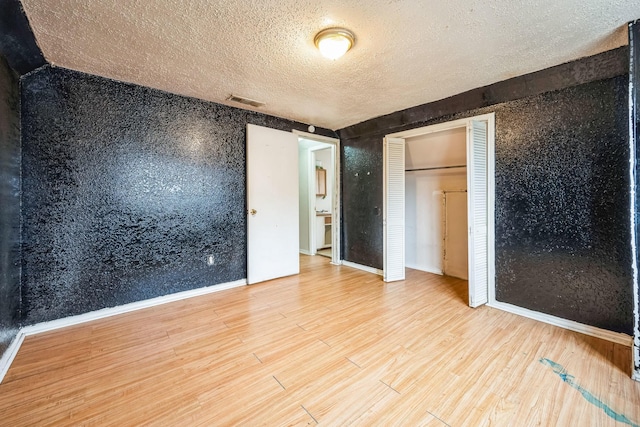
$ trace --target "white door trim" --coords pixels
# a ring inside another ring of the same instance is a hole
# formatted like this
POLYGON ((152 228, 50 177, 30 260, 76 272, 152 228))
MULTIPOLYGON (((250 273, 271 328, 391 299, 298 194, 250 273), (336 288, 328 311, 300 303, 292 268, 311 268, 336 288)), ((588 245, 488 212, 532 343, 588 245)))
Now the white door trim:
MULTIPOLYGON (((340 170, 341 166, 340 161, 341 143, 339 139, 314 134, 296 130, 291 131, 297 135, 299 139, 301 138, 328 144, 332 146, 333 170, 334 181, 333 184, 332 217, 332 257, 331 264, 336 265, 341 265, 340 228, 340 217, 341 207, 340 203, 341 197, 340 170)), ((310 253, 315 255, 315 243, 312 238, 314 234, 311 229, 315 224, 315 211, 310 210, 310 216, 309 221, 310 225, 310 253)), ((313 206, 315 199, 315 187, 312 182, 310 187, 314 190, 309 192, 310 200, 310 206, 313 206)), ((310 173, 314 171, 315 165, 310 165, 310 173)))
POLYGON ((487 121, 491 117, 495 117, 494 112, 489 114, 481 115, 432 125, 408 130, 384 135, 387 137, 394 137, 407 139, 412 137, 425 135, 468 126, 471 121, 487 121))
POLYGON ((338 145, 340 144, 340 140, 336 138, 324 136, 297 130, 293 129, 292 132, 302 138, 319 142, 330 144, 338 145))
MULTIPOLYGON (((310 246, 309 251, 311 255, 316 255, 318 250, 317 247, 317 217, 315 208, 316 194, 316 181, 314 155, 316 151, 331 149, 331 157, 333 161, 335 157, 335 145, 331 145, 328 147, 325 145, 309 148, 308 165, 309 176, 308 177, 308 186, 309 226, 309 242, 310 246)), ((334 250, 333 245, 333 218, 332 221, 332 255, 334 250)), ((332 199, 332 207, 334 202, 332 199)), ((333 209, 332 211, 332 218, 333 216, 333 209)))
MULTIPOLYGON (((489 304, 495 301, 495 113, 490 113, 433 125, 408 130, 385 135, 385 137, 401 138, 405 139, 418 136, 459 128, 463 128, 469 129, 472 121, 483 121, 487 122, 487 213, 488 217, 487 232, 488 248, 487 246, 488 300, 489 304)), ((387 254, 383 254, 383 259, 386 255, 387 254)))

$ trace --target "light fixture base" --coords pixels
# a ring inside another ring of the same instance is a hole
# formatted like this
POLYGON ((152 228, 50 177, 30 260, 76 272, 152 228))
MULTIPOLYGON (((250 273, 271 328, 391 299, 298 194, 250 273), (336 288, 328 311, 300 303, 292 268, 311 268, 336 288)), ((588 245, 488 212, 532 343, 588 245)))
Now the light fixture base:
POLYGON ((334 27, 325 29, 316 34, 314 39, 314 43, 324 57, 335 60, 339 58, 354 46, 355 42, 355 35, 350 31, 343 28, 334 27))

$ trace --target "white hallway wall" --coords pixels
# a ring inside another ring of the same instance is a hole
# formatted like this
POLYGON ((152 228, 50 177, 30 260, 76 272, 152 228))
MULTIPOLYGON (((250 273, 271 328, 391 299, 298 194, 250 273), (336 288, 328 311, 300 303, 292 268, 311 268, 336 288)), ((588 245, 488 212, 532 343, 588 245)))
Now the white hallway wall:
MULTIPOLYGON (((299 138, 299 145, 299 230, 300 252, 308 254, 311 253, 310 231, 310 227, 315 227, 315 223, 310 224, 310 214, 316 207, 309 204, 311 194, 309 192, 312 183, 315 188, 314 152, 312 149, 320 147, 330 147, 329 145, 321 142, 299 138)), ((333 174, 333 169, 331 166, 331 161, 330 150, 321 150, 329 152, 329 156, 325 168, 329 168, 333 174)), ((330 208, 331 198, 329 192, 327 198, 330 208)), ((327 176, 328 182, 334 182, 328 179, 333 179, 333 175, 327 176)), ((334 188, 330 185, 328 192, 334 188)))
POLYGON ((327 211, 331 213, 333 196, 333 173, 331 149, 330 147, 325 149, 319 150, 313 152, 315 156, 315 163, 320 162, 322 166, 326 171, 326 197, 316 197, 316 205, 315 207, 316 211, 327 211))
POLYGON ((309 173, 309 157, 310 153, 309 149, 314 143, 304 140, 299 141, 299 228, 300 252, 310 254, 309 229, 309 173))

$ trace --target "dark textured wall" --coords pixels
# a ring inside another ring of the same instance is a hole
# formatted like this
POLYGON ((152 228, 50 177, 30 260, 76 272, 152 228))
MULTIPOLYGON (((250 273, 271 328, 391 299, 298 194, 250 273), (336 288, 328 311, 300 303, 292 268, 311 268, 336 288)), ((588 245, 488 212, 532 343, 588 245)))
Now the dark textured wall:
MULTIPOLYGON (((634 172, 635 186, 635 212, 634 225, 635 229, 636 267, 640 264, 640 189, 640 111, 640 19, 629 24, 629 38, 630 60, 629 64, 630 108, 630 146, 633 147, 633 159, 635 168, 634 172)), ((637 274, 634 282, 636 303, 633 355, 634 363, 634 378, 640 379, 640 289, 637 274)))
POLYGON ((341 163, 343 168, 341 181, 342 189, 342 259, 364 265, 382 269, 383 259, 382 249, 383 245, 382 219, 383 195, 381 189, 383 175, 382 146, 379 140, 375 138, 364 138, 351 141, 341 140, 343 146, 341 163))
POLYGON ((444 99, 402 110, 356 124, 340 130, 341 138, 349 140, 369 136, 377 136, 412 128, 452 115, 522 98, 613 77, 629 73, 629 48, 624 46, 600 54, 535 72, 464 92, 444 99))
POLYGON ((629 221, 629 155, 628 142, 627 76, 622 76, 500 105, 496 110, 496 299, 541 312, 615 331, 631 333, 633 316, 632 266, 629 221))
POLYGON ((46 64, 45 58, 37 44, 29 23, 21 4, 20 0, 0 0, 0 53, 6 57, 10 66, 20 74, 25 74, 46 64))
POLYGON ((20 266, 21 262, 20 233, 20 161, 21 157, 20 140, 19 84, 17 75, 13 72, 4 58, 0 55, 0 355, 16 333, 20 315, 20 266))
MULTIPOLYGON (((382 218, 374 214, 374 208, 382 204, 382 137, 388 133, 491 112, 496 112, 496 290, 498 300, 606 329, 628 333, 632 333, 632 271, 629 222, 629 192, 627 108, 627 77, 619 66, 619 57, 628 58, 628 51, 619 50, 559 67, 574 77, 571 87, 538 94, 544 72, 536 73, 539 84, 535 87, 520 84, 521 80, 530 81, 529 75, 483 89, 485 93, 502 93, 504 101, 483 108, 464 110, 464 95, 405 111, 399 116, 393 114, 340 131, 344 148, 344 177, 343 182, 345 259, 382 269, 382 218), (355 173, 365 168, 360 165, 377 165, 374 182, 363 192, 355 173), (437 116, 437 111, 455 111, 459 112, 437 116), (598 79, 597 70, 604 70, 605 79, 598 79), (617 65, 599 67, 602 62, 617 65)), ((489 99, 471 91, 469 105, 476 106, 478 99, 489 99)), ((559 80, 556 67, 548 72, 551 79, 559 80)))
POLYGON ((46 67, 22 78, 23 164, 23 304, 25 323, 44 321, 176 292, 246 278, 245 149, 246 124, 251 123, 284 130, 305 129, 305 125, 272 117, 63 69, 46 67), (216 264, 208 267, 205 256, 215 255, 216 264))

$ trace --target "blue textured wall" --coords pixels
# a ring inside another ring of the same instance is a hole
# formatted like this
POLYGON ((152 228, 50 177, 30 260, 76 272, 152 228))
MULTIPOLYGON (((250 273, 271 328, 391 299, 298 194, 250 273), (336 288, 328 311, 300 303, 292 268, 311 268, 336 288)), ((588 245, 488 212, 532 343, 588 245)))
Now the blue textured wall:
POLYGON ((306 129, 305 125, 255 113, 59 68, 46 67, 24 77, 22 81, 23 166, 23 300, 25 323, 44 321, 176 292, 246 278, 245 149, 246 124, 251 123, 285 130, 306 129), (208 267, 205 257, 210 254, 215 255, 216 265, 208 267))
POLYGON ((628 61, 628 52, 620 49, 538 73, 535 77, 523 76, 485 88, 362 123, 340 131, 343 145, 344 172, 343 181, 343 247, 346 260, 382 269, 382 219, 375 208, 382 204, 382 138, 389 133, 491 112, 496 112, 496 290, 498 300, 610 330, 633 333, 633 298, 630 224, 627 77, 619 64, 628 61), (505 101, 491 106, 464 111, 464 105, 487 105, 493 102, 488 94, 504 94, 505 101), (545 76, 554 82, 573 83, 571 87, 550 91, 545 76), (362 172, 375 168, 366 190, 362 185, 367 178, 361 176, 362 172), (616 76, 592 81, 599 74, 616 76))
POLYGON ((0 355, 15 334, 19 322, 20 312, 20 274, 21 256, 20 249, 20 144, 19 85, 17 75, 12 71, 4 58, 0 55, 0 355))

